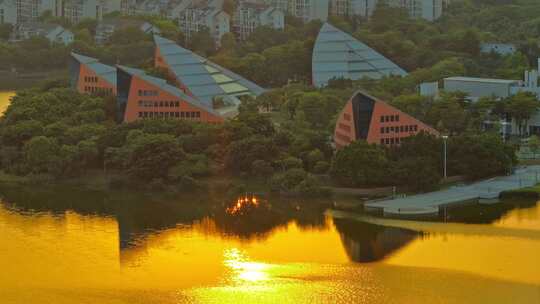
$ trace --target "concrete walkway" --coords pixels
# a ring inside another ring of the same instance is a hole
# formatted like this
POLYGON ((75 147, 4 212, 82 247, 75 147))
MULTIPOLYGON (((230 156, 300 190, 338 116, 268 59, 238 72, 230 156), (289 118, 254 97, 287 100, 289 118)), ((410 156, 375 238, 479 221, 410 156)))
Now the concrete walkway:
POLYGON ((401 198, 390 199, 378 201, 367 202, 364 206, 369 211, 381 211, 385 217, 396 217, 400 218, 415 217, 426 217, 438 215, 440 208, 454 204, 462 203, 468 201, 483 199, 488 200, 498 199, 502 191, 513 190, 533 186, 540 182, 540 166, 529 166, 518 169, 513 175, 498 177, 463 186, 455 186, 444 190, 401 198))

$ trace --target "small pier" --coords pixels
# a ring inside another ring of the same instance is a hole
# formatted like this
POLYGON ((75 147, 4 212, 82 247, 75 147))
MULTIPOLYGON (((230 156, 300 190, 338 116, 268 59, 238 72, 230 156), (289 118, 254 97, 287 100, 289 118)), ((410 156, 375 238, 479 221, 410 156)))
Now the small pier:
POLYGON ((474 201, 484 204, 497 203, 501 193, 505 191, 514 190, 533 186, 540 182, 540 166, 528 166, 516 170, 512 175, 497 177, 467 185, 461 186, 454 186, 444 190, 405 197, 366 202, 364 206, 367 211, 375 212, 381 214, 385 217, 396 218, 428 218, 437 216, 442 208, 461 204, 474 201))

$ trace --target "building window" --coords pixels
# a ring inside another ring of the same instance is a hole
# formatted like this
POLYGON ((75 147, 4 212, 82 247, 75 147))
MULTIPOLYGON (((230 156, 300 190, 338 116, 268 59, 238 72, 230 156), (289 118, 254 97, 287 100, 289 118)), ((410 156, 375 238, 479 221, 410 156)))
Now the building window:
POLYGON ((393 115, 391 116, 390 117, 390 121, 393 122, 394 122, 395 116, 393 115))
POLYGON ((400 121, 400 116, 398 115, 396 115, 396 120, 395 118, 396 122, 398 122, 400 121))
POLYGON ((380 118, 380 122, 383 123, 384 121, 384 116, 381 116, 380 118))
POLYGON ((385 128, 383 127, 380 128, 380 133, 382 134, 386 133, 384 132, 385 130, 385 128))

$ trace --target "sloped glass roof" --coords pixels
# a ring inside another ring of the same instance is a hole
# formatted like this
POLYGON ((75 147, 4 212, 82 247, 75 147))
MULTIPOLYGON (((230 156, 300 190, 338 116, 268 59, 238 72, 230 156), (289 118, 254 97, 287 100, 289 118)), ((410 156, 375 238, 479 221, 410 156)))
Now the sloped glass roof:
POLYGON ((322 26, 315 43, 312 58, 313 80, 313 84, 318 87, 322 87, 327 85, 329 80, 336 78, 343 78, 356 80, 365 77, 378 79, 385 76, 396 75, 404 76, 408 73, 397 65, 365 44, 357 40, 348 34, 327 23, 322 26))
POLYGON ((247 80, 236 74, 186 49, 181 47, 172 41, 155 35, 154 40, 155 44, 166 63, 172 71, 179 82, 185 86, 195 97, 211 108, 213 98, 217 96, 242 93, 251 94, 256 96, 262 94, 265 90, 251 81, 247 80))

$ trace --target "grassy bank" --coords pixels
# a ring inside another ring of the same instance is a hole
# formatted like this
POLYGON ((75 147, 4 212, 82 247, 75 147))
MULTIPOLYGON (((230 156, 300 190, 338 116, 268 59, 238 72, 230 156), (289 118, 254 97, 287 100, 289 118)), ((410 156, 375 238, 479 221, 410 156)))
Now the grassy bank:
POLYGON ((58 69, 60 70, 42 71, 36 71, 20 72, 16 73, 7 71, 0 71, 0 91, 10 91, 28 88, 30 88, 40 83, 48 80, 64 78, 68 78, 68 71, 65 69, 58 69))
POLYGON ((515 190, 505 191, 501 193, 501 198, 506 199, 519 199, 523 198, 530 199, 536 199, 536 200, 540 199, 540 184, 537 184, 536 186, 530 187, 515 190))

